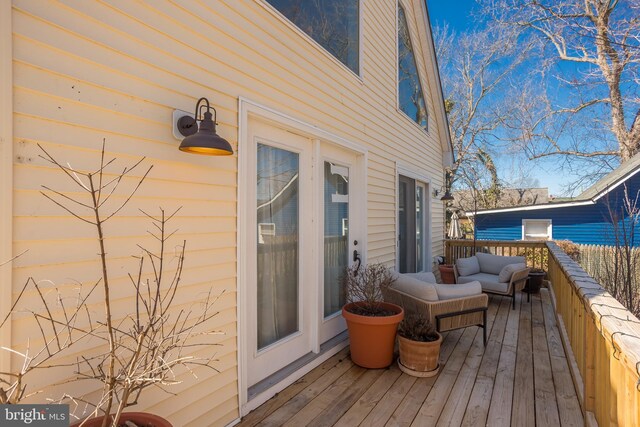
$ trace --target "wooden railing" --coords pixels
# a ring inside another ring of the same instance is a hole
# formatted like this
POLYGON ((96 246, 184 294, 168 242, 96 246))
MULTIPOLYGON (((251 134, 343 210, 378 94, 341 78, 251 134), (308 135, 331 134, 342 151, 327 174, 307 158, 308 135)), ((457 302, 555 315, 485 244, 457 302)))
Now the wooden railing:
POLYGON ((504 256, 524 256, 529 267, 536 268, 540 268, 546 271, 548 263, 548 250, 544 241, 509 241, 487 240, 447 240, 445 243, 445 255, 447 264, 454 264, 458 258, 464 258, 472 256, 477 252, 481 252, 504 256))
POLYGON ((640 321, 608 293, 575 262, 554 243, 549 241, 549 268, 548 272, 557 319, 563 335, 563 343, 568 356, 573 355, 575 365, 572 373, 587 424, 593 424, 595 420, 599 426, 619 425, 624 426, 640 426, 640 321))
POLYGON ((445 244, 446 263, 454 263, 456 259, 471 256, 477 252, 485 252, 500 255, 525 255, 529 266, 545 269, 548 273, 549 285, 563 345, 571 368, 573 380, 587 425, 612 426, 640 426, 640 321, 608 293, 554 242, 462 240, 447 240, 445 244))

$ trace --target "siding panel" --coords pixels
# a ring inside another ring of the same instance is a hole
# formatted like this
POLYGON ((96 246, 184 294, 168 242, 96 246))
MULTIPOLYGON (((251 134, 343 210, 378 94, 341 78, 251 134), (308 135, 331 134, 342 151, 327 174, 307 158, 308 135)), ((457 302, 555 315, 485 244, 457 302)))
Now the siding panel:
MULTIPOLYGON (((29 250, 14 267, 14 294, 28 276, 52 280, 65 289, 72 289, 73 281, 92 282, 97 272, 95 232, 89 226, 79 225, 38 194, 43 183, 64 191, 78 191, 38 156, 37 142, 58 158, 82 169, 94 166, 104 137, 107 141, 108 155, 121 157, 123 165, 145 155, 154 168, 132 204, 107 226, 109 259, 121 267, 112 273, 118 308, 125 314, 133 296, 126 290, 126 270, 138 242, 150 243, 141 209, 152 212, 160 205, 169 210, 183 206, 173 225, 180 230, 175 238, 188 240, 184 289, 225 289, 227 293, 220 303, 221 317, 211 324, 228 332, 220 342, 221 374, 203 373, 198 383, 186 382, 178 397, 150 392, 136 409, 149 409, 168 417, 178 425, 223 425, 238 417, 236 362, 236 270, 237 157, 211 158, 180 153, 171 134, 171 115, 174 108, 191 111, 197 98, 207 95, 218 111, 219 132, 237 150, 238 119, 237 100, 241 95, 369 148, 368 182, 369 259, 394 265, 396 241, 396 161, 424 172, 436 187, 442 186, 442 150, 435 118, 433 69, 418 57, 430 118, 430 133, 426 133, 397 109, 395 0, 370 0, 363 2, 362 75, 360 79, 259 1, 180 0, 151 2, 62 0, 37 2, 13 0, 14 133, 14 251, 29 250)), ((442 204, 433 201, 433 254, 442 250, 442 204)), ((415 43, 426 35, 420 19, 408 10, 409 26, 415 43)), ((198 298, 187 292, 180 303, 189 304, 198 298)), ((24 345, 23 333, 14 335, 14 346, 24 345)), ((14 325, 16 331, 27 331, 20 319, 14 325)), ((124 191, 113 201, 124 200, 124 191)), ((413 9, 418 10, 421 2, 416 0, 413 9)))

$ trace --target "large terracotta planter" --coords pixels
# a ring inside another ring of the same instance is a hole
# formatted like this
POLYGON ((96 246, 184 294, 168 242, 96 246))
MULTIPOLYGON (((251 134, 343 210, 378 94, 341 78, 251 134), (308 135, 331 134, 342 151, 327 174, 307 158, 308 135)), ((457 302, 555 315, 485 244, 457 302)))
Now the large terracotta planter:
POLYGON ((404 317, 404 310, 399 306, 389 303, 381 303, 384 308, 397 314, 380 317, 364 316, 348 312, 349 308, 358 303, 350 303, 343 307, 342 314, 347 323, 349 333, 351 357, 354 363, 365 368, 378 369, 390 366, 393 361, 393 357, 397 327, 404 317))
POLYGON ((455 284, 455 278, 454 269, 453 265, 440 265, 438 266, 442 282, 442 283, 447 284, 455 284))
POLYGON ((431 376, 437 374, 439 367, 439 354, 442 341, 442 337, 438 332, 438 337, 437 341, 427 342, 414 341, 398 335, 400 357, 399 362, 400 368, 405 372, 411 375, 418 376, 431 376))
MULTIPOLYGON (((141 412, 126 412, 121 415, 120 419, 120 423, 130 421, 141 427, 173 427, 171 423, 165 419, 159 416, 153 414, 141 412)), ((82 427, 101 427, 104 416, 91 419, 86 422, 82 427)), ((77 422, 70 427, 76 427, 80 426, 81 422, 77 422)))

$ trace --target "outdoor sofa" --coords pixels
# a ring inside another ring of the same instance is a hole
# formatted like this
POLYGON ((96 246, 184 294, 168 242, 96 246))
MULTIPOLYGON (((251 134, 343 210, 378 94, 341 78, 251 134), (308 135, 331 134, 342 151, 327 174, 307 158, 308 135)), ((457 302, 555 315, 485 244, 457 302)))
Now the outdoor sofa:
MULTIPOLYGON (((501 256, 478 252, 475 256, 457 259, 454 268, 456 283, 462 284, 478 281, 481 285, 483 292, 511 297, 513 299, 511 308, 515 309, 515 299, 516 291, 522 289, 526 283, 530 269, 526 267, 526 261, 524 257, 520 256, 501 256)), ((528 302, 530 297, 528 294, 528 302)))
POLYGON ((480 283, 474 282, 458 285, 438 284, 432 272, 402 274, 394 273, 395 283, 383 291, 385 301, 399 305, 403 307, 406 315, 415 314, 423 315, 433 324, 439 332, 443 332, 470 326, 480 326, 483 330, 483 341, 486 345, 486 331, 488 296, 482 292, 480 283))

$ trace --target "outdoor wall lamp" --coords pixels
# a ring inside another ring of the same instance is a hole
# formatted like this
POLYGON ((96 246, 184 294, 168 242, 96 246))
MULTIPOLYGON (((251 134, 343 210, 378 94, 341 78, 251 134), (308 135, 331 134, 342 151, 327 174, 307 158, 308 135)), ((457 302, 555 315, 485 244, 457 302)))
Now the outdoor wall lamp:
POLYGON ((197 101, 194 117, 184 115, 178 118, 176 125, 178 131, 184 138, 181 143, 179 149, 182 151, 197 154, 220 156, 233 154, 233 150, 230 143, 216 133, 216 124, 217 112, 215 108, 211 107, 208 99, 203 97, 197 101), (204 114, 200 114, 203 108, 207 108, 204 114), (212 117, 211 109, 216 115, 212 117), (198 120, 200 123, 198 127, 198 120))
POLYGON ((446 202, 453 201, 454 199, 453 195, 450 192, 450 184, 449 186, 450 174, 451 173, 448 169, 445 173, 445 186, 440 189, 435 189, 433 192, 433 197, 438 197, 442 191, 444 191, 444 195, 440 198, 441 201, 446 202))
POLYGON ((433 197, 436 198, 444 191, 444 194, 440 199, 442 201, 450 201, 454 200, 454 198, 450 192, 447 189, 445 192, 444 189, 434 189, 432 193, 433 197))

